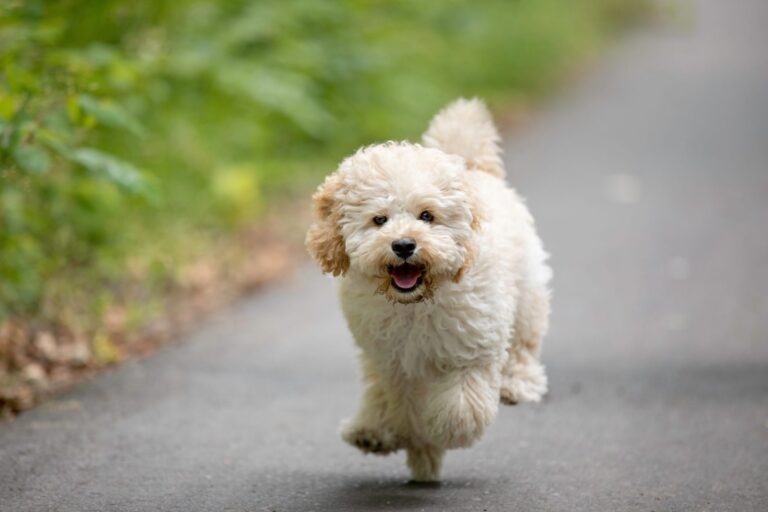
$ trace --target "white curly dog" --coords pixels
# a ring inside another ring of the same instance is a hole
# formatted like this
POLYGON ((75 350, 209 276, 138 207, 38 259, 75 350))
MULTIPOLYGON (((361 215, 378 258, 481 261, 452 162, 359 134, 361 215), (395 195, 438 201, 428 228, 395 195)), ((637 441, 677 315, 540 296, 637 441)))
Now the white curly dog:
POLYGON ((541 341, 548 327, 551 272, 532 218, 522 199, 505 184, 498 133, 482 101, 459 99, 435 116, 421 143, 393 142, 365 147, 343 161, 336 172, 326 178, 313 197, 315 217, 306 237, 306 247, 325 272, 341 276, 340 295, 344 315, 359 347, 365 390, 358 414, 342 424, 342 438, 366 453, 387 454, 404 448, 414 481, 439 481, 444 450, 469 446, 479 439, 497 414, 499 403, 538 402, 547 391, 547 378, 538 357, 541 341))

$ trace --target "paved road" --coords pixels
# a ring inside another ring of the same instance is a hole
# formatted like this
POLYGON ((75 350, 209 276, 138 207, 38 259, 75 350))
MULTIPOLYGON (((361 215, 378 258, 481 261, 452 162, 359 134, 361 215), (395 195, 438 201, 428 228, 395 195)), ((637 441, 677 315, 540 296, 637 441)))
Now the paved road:
POLYGON ((554 260, 556 296, 552 330, 544 349, 553 391, 544 405, 505 408, 485 439, 473 449, 449 453, 442 487, 409 486, 402 455, 384 459, 362 455, 338 441, 336 421, 352 412, 359 390, 351 341, 336 306, 331 282, 307 266, 293 282, 250 298, 212 320, 183 343, 98 378, 0 428, 0 511, 103 511, 107 510, 220 511, 554 510, 573 511, 768 511, 768 116, 768 4, 761 1, 697 2, 690 28, 661 29, 632 38, 607 57, 594 74, 544 110, 527 132, 507 144, 512 180, 527 197, 554 260))

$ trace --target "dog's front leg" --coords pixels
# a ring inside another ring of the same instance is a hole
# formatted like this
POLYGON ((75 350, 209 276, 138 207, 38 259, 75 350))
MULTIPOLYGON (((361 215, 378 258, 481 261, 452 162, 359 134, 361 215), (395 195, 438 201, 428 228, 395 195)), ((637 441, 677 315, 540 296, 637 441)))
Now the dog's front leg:
POLYGON ((376 370, 372 362, 363 354, 361 360, 365 389, 359 410, 354 417, 344 420, 341 425, 340 432, 343 440, 364 452, 385 455, 396 451, 402 447, 402 443, 395 429, 397 408, 390 398, 391 391, 376 370))
POLYGON ((415 446, 410 446, 407 450, 407 464, 411 471, 412 480, 418 482, 436 482, 440 480, 440 476, 443 458, 445 451, 444 449, 429 445, 419 445, 415 446))
POLYGON ((424 416, 427 437, 429 441, 439 447, 448 449, 468 447, 481 437, 485 429, 495 417, 498 410, 498 401, 500 381, 499 370, 495 365, 482 367, 459 369, 447 372, 432 380, 428 386, 424 416))

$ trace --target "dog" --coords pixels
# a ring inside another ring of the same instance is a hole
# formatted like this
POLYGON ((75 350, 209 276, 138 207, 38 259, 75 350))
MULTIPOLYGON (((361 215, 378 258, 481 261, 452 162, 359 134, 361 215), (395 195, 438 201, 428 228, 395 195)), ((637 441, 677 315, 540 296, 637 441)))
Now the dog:
POLYGON ((539 402, 547 391, 547 378, 539 357, 541 342, 549 326, 551 269, 528 208, 514 190, 506 185, 498 132, 485 105, 479 99, 459 99, 436 114, 420 143, 391 142, 363 147, 347 159, 320 185, 313 197, 313 219, 306 236, 306 248, 325 273, 341 276, 339 293, 342 309, 358 347, 365 389, 357 415, 341 424, 341 438, 364 452, 385 455, 404 448, 413 481, 439 481, 445 450, 472 446, 495 418, 500 403, 539 402))

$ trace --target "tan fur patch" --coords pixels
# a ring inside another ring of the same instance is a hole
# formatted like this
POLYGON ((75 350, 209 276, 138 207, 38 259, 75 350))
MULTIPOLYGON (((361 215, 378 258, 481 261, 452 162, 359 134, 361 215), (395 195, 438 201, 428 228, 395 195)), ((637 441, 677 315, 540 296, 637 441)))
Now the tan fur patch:
POLYGON ((349 269, 350 261, 345 249, 345 243, 338 224, 339 216, 337 209, 337 195, 341 187, 341 182, 336 175, 330 175, 313 196, 314 220, 307 233, 305 245, 309 253, 318 263, 325 273, 330 273, 335 276, 342 275, 349 269))
MULTIPOLYGON (((482 205, 477 199, 477 196, 473 191, 470 195, 471 198, 470 209, 472 215, 471 226, 472 230, 475 232, 479 231, 485 218, 482 205)), ((452 278, 453 283, 459 283, 466 272, 472 265, 475 259, 475 250, 471 241, 467 241, 463 246, 466 252, 465 260, 463 265, 452 278)))
POLYGON ((465 258, 464 263, 454 275, 452 279, 453 283, 459 283, 467 271, 472 265, 475 259, 475 254, 473 249, 470 244, 465 244, 466 255, 465 258))
POLYGON ((479 231, 483 222, 486 220, 486 214, 483 207, 482 203, 478 200, 477 193, 473 190, 471 190, 470 195, 470 209, 472 216, 471 227, 473 231, 479 231))

